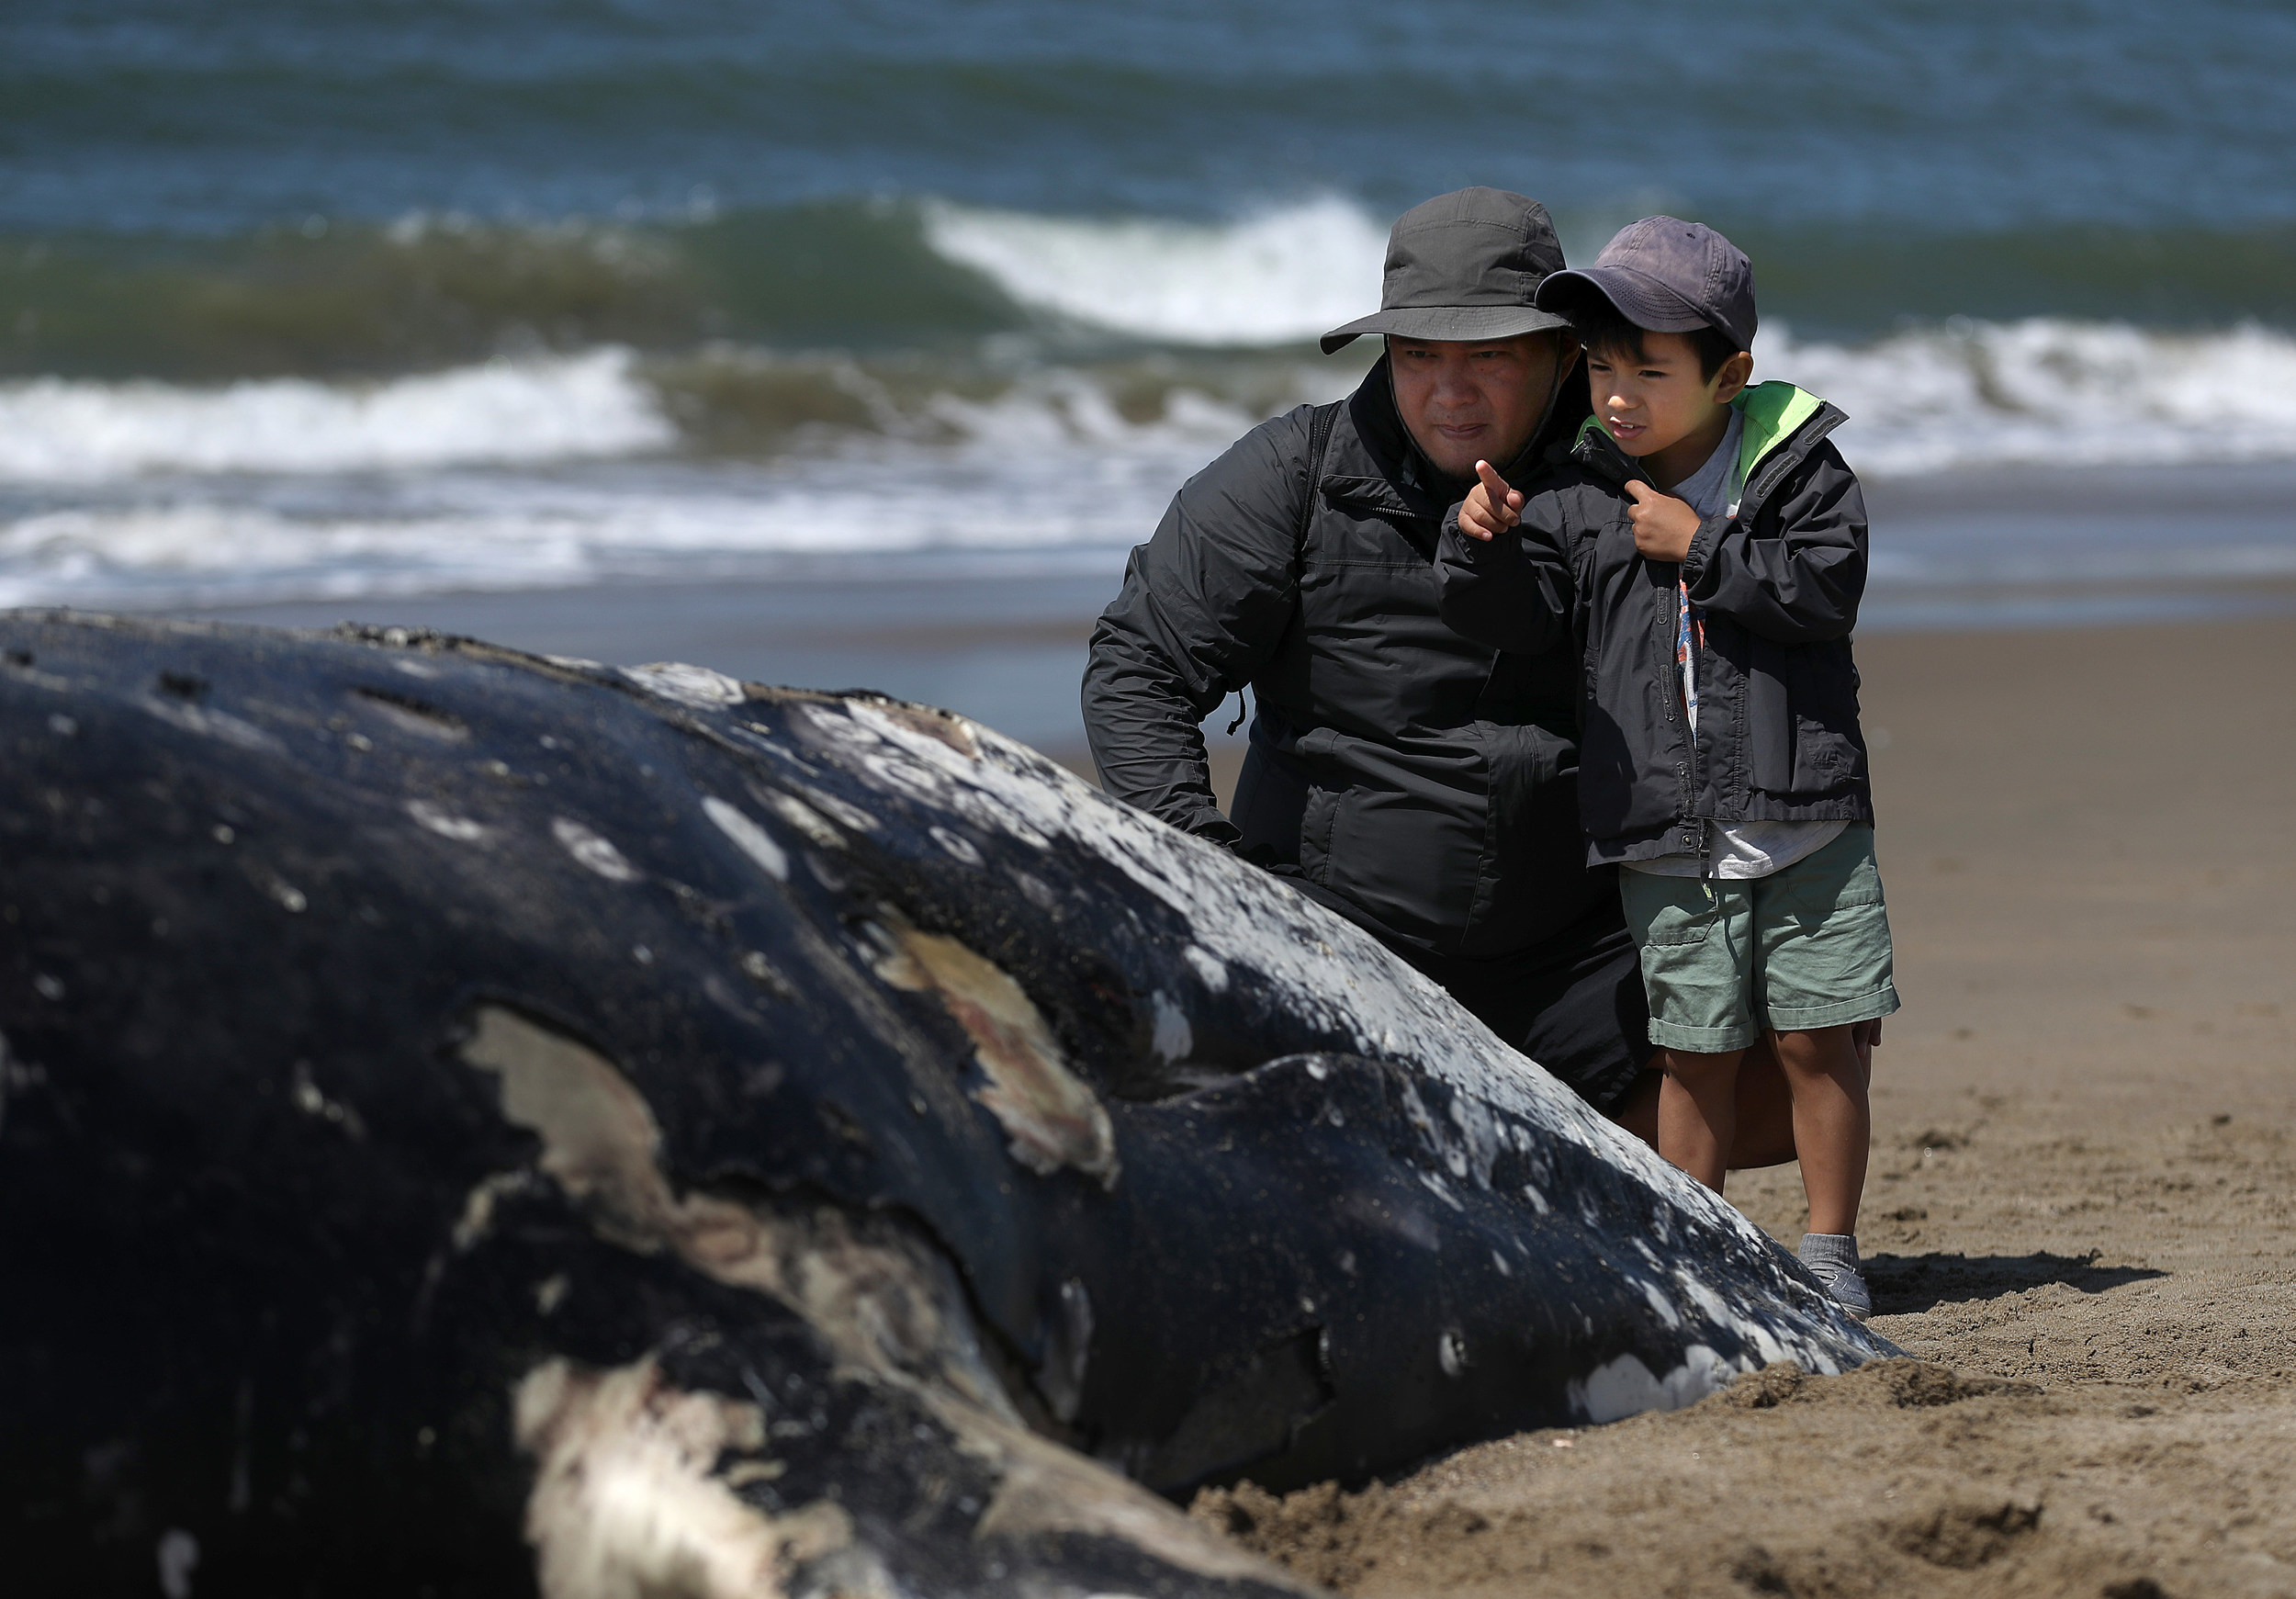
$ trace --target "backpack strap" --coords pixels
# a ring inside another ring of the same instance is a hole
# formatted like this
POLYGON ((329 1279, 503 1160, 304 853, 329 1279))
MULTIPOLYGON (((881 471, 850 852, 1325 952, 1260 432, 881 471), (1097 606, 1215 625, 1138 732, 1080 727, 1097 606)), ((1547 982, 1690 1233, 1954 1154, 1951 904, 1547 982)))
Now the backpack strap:
POLYGON ((1302 550, 1312 521, 1317 491, 1320 487, 1324 459, 1338 411, 1344 401, 1336 401, 1313 409, 1311 422, 1309 464, 1296 526, 1295 546, 1302 550))
MULTIPOLYGON (((1317 491, 1320 487, 1325 456, 1338 412, 1345 400, 1313 408, 1311 411, 1308 467, 1295 526, 1295 559, 1303 549, 1313 518, 1317 491)), ((1243 724, 1248 712, 1244 690, 1238 689, 1239 710, 1226 732, 1232 737, 1243 724)))

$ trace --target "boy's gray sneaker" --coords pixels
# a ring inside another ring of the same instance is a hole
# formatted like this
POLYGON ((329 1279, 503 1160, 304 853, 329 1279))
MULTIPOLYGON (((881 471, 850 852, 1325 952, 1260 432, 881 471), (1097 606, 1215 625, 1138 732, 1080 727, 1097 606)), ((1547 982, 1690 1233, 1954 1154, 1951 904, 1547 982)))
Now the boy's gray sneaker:
POLYGON ((1863 1323, 1873 1313, 1869 1288, 1861 1271, 1856 1241, 1854 1235, 1805 1233, 1796 1255, 1831 1297, 1854 1318, 1863 1323))

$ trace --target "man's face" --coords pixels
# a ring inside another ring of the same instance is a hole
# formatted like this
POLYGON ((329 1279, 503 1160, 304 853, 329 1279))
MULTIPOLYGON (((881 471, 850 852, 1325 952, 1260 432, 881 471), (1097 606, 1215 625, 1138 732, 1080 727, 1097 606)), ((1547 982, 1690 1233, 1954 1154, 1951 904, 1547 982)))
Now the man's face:
POLYGON ((1539 332, 1491 342, 1434 341, 1388 336, 1395 398, 1404 423, 1421 450, 1439 471, 1453 479, 1473 479, 1476 461, 1485 460, 1503 469, 1527 445, 1552 392, 1559 365, 1577 352, 1560 332, 1539 332))

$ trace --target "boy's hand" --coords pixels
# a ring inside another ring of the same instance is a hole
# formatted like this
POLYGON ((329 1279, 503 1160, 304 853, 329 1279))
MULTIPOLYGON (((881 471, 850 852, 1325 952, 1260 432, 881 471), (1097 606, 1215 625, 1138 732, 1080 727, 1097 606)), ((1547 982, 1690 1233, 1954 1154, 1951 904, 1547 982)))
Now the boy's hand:
POLYGON ((1636 502, 1630 509, 1637 550, 1648 559, 1678 562, 1683 559, 1701 524, 1700 516, 1686 501, 1664 494, 1639 479, 1627 481, 1625 488, 1636 502))
POLYGON ((1476 471, 1480 482, 1469 492, 1462 505, 1459 520, 1460 530, 1469 536, 1486 542, 1517 524, 1526 498, 1519 491, 1513 490, 1487 461, 1477 461, 1476 471))

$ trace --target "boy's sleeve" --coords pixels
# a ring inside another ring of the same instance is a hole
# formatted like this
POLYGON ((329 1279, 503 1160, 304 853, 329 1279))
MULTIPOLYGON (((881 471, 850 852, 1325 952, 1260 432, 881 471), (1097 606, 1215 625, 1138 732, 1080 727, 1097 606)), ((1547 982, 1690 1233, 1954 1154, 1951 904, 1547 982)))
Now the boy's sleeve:
POLYGON ((1785 643, 1815 642, 1846 636, 1854 625, 1867 569, 1867 521, 1858 480, 1830 442, 1823 442, 1776 503, 1774 514, 1757 514, 1766 530, 1758 535, 1739 518, 1709 517, 1694 535, 1681 568, 1691 603, 1734 618, 1757 635, 1785 643))
POLYGON ((1572 601, 1569 522, 1559 495, 1550 492, 1530 496, 1517 527, 1487 542, 1467 536, 1459 528, 1460 505, 1454 505, 1446 517, 1438 546, 1439 614, 1447 626, 1464 636, 1503 650, 1536 655, 1550 647, 1567 630, 1572 601))

